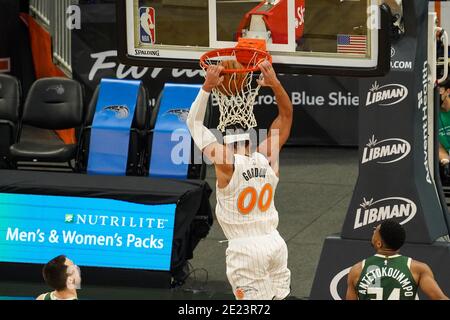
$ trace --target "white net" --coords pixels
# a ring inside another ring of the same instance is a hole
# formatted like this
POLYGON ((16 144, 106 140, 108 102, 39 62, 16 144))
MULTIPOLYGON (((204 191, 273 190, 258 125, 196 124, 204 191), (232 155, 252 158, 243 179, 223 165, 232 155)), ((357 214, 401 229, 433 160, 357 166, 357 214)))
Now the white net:
MULTIPOLYGON (((253 72, 251 72, 246 75, 246 80, 241 89, 230 95, 227 94, 226 91, 215 88, 212 92, 213 96, 216 100, 219 106, 220 115, 218 129, 224 132, 226 127, 236 124, 239 124, 243 127, 249 129, 258 126, 253 111, 253 107, 260 88, 259 85, 253 88, 252 87, 252 82, 253 72)), ((226 87, 235 86, 235 84, 222 84, 222 87, 226 87)), ((235 77, 230 77, 229 83, 236 82, 235 77)))
MULTIPOLYGON (((219 87, 212 89, 212 94, 219 106, 220 115, 219 122, 217 129, 224 132, 227 127, 232 125, 239 124, 243 127, 248 129, 256 127, 257 123, 253 111, 254 104, 259 91, 260 87, 254 79, 254 71, 247 71, 247 69, 252 69, 264 60, 268 56, 262 55, 260 52, 249 49, 246 53, 246 63, 242 65, 244 71, 237 71, 224 75, 224 81, 219 87)), ((235 49, 227 52, 218 52, 207 57, 204 61, 206 65, 217 65, 227 61, 237 61, 235 49)), ((242 50, 237 53, 242 53, 242 50)))

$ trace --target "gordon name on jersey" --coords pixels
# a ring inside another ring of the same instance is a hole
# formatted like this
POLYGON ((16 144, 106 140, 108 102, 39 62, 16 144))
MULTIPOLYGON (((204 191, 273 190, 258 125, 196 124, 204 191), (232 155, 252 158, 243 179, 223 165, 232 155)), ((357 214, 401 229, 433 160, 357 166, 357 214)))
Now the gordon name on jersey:
POLYGON ((267 168, 262 168, 254 167, 242 172, 242 174, 243 178, 247 181, 254 178, 266 178, 267 168))

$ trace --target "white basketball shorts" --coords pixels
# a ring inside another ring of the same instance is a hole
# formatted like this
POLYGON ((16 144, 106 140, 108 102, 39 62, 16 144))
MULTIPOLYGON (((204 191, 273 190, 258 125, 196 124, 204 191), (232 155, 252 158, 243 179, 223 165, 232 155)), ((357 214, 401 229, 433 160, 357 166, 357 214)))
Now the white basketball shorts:
POLYGON ((290 271, 287 267, 288 252, 286 244, 277 231, 269 235, 254 237, 234 239, 229 241, 229 245, 226 251, 226 258, 227 276, 237 300, 280 300, 286 298, 290 292, 290 271))

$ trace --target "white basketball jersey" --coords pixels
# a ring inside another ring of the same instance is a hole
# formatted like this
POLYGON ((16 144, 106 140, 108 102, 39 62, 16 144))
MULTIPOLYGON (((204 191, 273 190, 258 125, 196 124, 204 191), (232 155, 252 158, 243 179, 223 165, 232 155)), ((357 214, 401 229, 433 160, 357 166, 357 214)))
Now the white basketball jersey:
POLYGON ((277 230, 278 222, 278 213, 274 205, 274 197, 276 188, 279 180, 265 156, 256 152, 249 156, 245 156, 237 154, 234 155, 234 173, 229 183, 225 188, 221 189, 216 185, 216 195, 217 199, 216 214, 218 221, 222 228, 225 235, 229 240, 270 234, 277 230))

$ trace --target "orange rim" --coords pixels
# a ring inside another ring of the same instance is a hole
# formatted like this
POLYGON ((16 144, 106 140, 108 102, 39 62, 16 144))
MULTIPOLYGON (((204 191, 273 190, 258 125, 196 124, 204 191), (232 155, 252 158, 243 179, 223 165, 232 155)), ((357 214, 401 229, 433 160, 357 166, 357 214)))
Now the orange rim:
POLYGON ((257 62, 252 67, 248 67, 240 69, 224 69, 222 73, 244 73, 253 72, 259 70, 259 65, 262 61, 267 60, 272 64, 272 56, 267 52, 257 49, 248 47, 235 47, 233 48, 216 49, 206 53, 201 56, 200 61, 200 66, 205 70, 210 66, 205 60, 212 59, 221 57, 234 56, 238 55, 239 52, 243 53, 245 52, 253 54, 257 54, 257 62))

